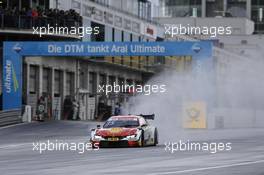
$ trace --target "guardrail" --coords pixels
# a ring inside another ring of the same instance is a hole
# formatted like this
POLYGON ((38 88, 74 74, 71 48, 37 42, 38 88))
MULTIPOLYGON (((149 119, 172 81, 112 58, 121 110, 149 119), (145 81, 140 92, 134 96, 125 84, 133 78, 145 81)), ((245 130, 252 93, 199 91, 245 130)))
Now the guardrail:
POLYGON ((0 111, 0 127, 3 126, 14 124, 20 123, 22 122, 21 115, 21 109, 13 109, 15 110, 0 111))

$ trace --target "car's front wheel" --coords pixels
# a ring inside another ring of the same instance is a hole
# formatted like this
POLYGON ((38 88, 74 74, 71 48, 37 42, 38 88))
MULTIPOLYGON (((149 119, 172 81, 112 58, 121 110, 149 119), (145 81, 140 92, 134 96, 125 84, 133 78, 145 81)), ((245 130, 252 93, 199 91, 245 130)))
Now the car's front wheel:
POLYGON ((142 131, 141 134, 139 142, 139 146, 142 147, 144 147, 145 143, 143 142, 145 142, 144 137, 144 131, 142 131))
POLYGON ((155 147, 158 143, 158 132, 156 128, 155 127, 154 136, 154 145, 155 147))

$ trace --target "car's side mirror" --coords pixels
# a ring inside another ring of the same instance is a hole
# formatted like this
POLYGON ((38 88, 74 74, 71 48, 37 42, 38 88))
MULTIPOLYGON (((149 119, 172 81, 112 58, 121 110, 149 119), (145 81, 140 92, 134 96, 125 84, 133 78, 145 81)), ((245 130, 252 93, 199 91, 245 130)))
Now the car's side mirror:
POLYGON ((101 126, 99 125, 97 125, 97 129, 101 128, 101 126))
POLYGON ((146 124, 142 124, 142 127, 146 127, 148 125, 146 124))

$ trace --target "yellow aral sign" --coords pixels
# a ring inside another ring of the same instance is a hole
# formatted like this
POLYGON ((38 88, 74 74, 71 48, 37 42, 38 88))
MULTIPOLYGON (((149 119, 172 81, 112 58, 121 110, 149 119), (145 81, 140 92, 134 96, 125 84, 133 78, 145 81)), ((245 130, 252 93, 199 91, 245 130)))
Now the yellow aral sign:
POLYGON ((202 129, 207 127, 206 104, 205 102, 190 102, 183 105, 183 127, 186 128, 200 128, 202 129))

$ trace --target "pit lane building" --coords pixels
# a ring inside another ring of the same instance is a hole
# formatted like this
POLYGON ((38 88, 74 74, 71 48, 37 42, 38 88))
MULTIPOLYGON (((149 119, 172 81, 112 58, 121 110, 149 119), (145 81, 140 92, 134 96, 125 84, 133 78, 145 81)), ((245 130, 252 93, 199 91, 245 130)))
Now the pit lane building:
MULTIPOLYGON (((162 40, 162 31, 160 26, 152 21, 151 14, 151 2, 144 0, 87 0, 83 1, 79 0, 31 0, 27 2, 11 0, 1 0, 0 16, 1 58, 2 61, 2 49, 4 41, 30 41, 34 40, 43 41, 89 41, 94 42, 101 41, 105 42, 110 41, 153 41, 162 40), (85 35, 81 38, 77 35, 58 34, 44 35, 41 37, 33 33, 32 27, 37 27, 46 26, 48 23, 52 26, 72 27, 84 27, 99 28, 99 35, 85 35)), ((156 64, 158 59, 154 57, 144 57, 137 56, 133 57, 88 57, 84 58, 72 57, 63 58, 59 57, 26 57, 23 62, 23 104, 32 106, 32 115, 35 117, 38 100, 41 96, 45 96, 46 106, 46 119, 51 120, 60 120, 65 119, 63 105, 66 97, 74 98, 79 101, 80 107, 80 120, 92 120, 110 113, 116 103, 122 103, 126 101, 127 94, 121 94, 110 96, 106 96, 97 92, 97 85, 118 83, 121 84, 141 84, 153 74, 151 66, 156 64)), ((21 121, 20 114, 20 109, 12 111, 2 111, 0 115, 0 125, 15 123, 21 121)))

